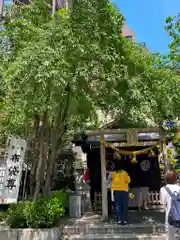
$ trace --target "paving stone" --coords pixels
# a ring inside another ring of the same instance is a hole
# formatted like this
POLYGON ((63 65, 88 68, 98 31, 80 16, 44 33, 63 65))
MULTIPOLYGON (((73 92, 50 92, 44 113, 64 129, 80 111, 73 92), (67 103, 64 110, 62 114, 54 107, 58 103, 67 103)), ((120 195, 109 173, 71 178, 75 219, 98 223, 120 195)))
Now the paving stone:
POLYGON ((62 227, 63 235, 63 240, 94 239, 132 239, 136 240, 151 239, 161 240, 165 239, 164 216, 164 212, 152 211, 130 211, 129 214, 129 220, 131 224, 124 226, 118 226, 115 222, 115 215, 111 215, 108 222, 103 222, 101 215, 93 213, 86 213, 82 218, 78 219, 73 219, 69 220, 67 224, 62 227))

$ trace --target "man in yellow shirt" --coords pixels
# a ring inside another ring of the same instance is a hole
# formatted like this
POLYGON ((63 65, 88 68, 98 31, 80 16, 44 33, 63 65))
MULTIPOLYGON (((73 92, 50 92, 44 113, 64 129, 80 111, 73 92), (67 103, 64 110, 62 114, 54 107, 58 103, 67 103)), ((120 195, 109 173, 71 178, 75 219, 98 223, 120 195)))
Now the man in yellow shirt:
POLYGON ((130 177, 127 172, 123 170, 123 160, 117 160, 117 162, 115 166, 115 171, 109 174, 107 184, 109 185, 111 182, 111 188, 114 194, 114 198, 116 211, 116 220, 118 225, 126 225, 128 222, 128 209, 129 195, 128 190, 129 192, 129 184, 131 180, 130 177))

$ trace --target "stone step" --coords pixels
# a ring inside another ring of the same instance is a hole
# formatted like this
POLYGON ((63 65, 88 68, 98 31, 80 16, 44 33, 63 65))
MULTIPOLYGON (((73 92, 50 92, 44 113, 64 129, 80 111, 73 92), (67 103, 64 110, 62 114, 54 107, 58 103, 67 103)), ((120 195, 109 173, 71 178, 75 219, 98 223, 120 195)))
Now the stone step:
POLYGON ((97 234, 91 235, 85 234, 81 234, 79 235, 63 235, 61 240, 96 240, 96 239, 99 240, 109 239, 109 240, 113 239, 126 240, 163 240, 167 239, 167 235, 165 234, 157 234, 159 235, 151 234, 120 234, 122 235, 114 234, 97 234))
POLYGON ((135 224, 124 226, 119 226, 116 224, 110 224, 104 223, 100 224, 96 223, 98 224, 88 224, 66 225, 62 227, 62 232, 65 234, 71 235, 74 234, 81 234, 96 235, 101 234, 116 234, 142 234, 140 233, 149 234, 161 234, 165 232, 165 228, 164 224, 135 224))
POLYGON ((159 235, 152 235, 142 234, 138 235, 134 234, 123 234, 121 235, 93 235, 95 236, 90 235, 86 235, 80 236, 79 240, 80 239, 84 240, 89 239, 98 239, 96 240, 110 239, 131 240, 151 240, 149 239, 158 240, 165 240, 167 235, 163 234, 159 235))

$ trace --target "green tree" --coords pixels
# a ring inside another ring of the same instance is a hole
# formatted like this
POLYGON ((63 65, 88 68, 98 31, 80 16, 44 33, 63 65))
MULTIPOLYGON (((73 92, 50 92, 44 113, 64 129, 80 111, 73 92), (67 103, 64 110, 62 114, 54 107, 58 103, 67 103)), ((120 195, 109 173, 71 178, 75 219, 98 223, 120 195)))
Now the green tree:
POLYGON ((173 97, 171 83, 176 84, 177 80, 171 71, 155 67, 155 58, 141 47, 121 36, 124 19, 120 11, 107 0, 100 1, 86 0, 74 0, 69 10, 61 9, 52 17, 50 13, 50 5, 43 1, 36 1, 27 6, 15 6, 9 15, 5 17, 3 35, 10 39, 12 47, 10 52, 6 52, 1 59, 2 76, 6 89, 5 103, 3 109, 5 116, 5 126, 6 132, 28 138, 31 136, 32 167, 31 172, 31 186, 35 185, 35 189, 31 189, 35 199, 42 188, 46 195, 50 192, 55 163, 64 146, 68 143, 74 132, 86 128, 90 125, 97 125, 97 108, 106 113, 110 113, 113 117, 124 116, 137 123, 140 121, 147 125, 161 124, 168 115, 173 114, 175 105, 171 105, 175 94, 177 99, 177 88, 173 88, 173 97))
POLYGON ((176 101, 175 101, 177 113, 177 117, 179 117, 180 115, 180 105, 179 107, 180 92, 179 88, 180 84, 180 14, 176 15, 178 16, 170 17, 169 16, 166 20, 166 29, 172 39, 172 41, 169 46, 170 52, 169 57, 171 61, 172 62, 170 62, 175 72, 176 72, 178 81, 176 81, 176 88, 179 90, 177 95, 176 96, 176 101))
MULTIPOLYGON (((34 159, 32 171, 32 177, 35 181, 36 186, 34 194, 35 199, 38 196, 41 186, 47 194, 50 189, 54 163, 59 151, 64 145, 67 134, 75 129, 82 128, 87 124, 96 122, 96 108, 103 103, 107 93, 111 90, 110 79, 114 81, 123 77, 124 73, 123 61, 121 56, 116 56, 116 61, 113 60, 112 51, 110 43, 110 36, 105 42, 105 36, 101 36, 101 32, 98 33, 99 29, 99 23, 92 35, 93 26, 96 22, 98 18, 97 8, 95 4, 90 8, 82 8, 80 16, 83 17, 79 20, 78 3, 70 13, 63 9, 57 12, 54 18, 49 15, 50 10, 48 5, 42 1, 35 2, 28 6, 16 6, 10 16, 7 16, 4 23, 5 27, 3 34, 10 39, 13 46, 9 55, 4 58, 2 63, 3 69, 3 77, 7 83, 7 99, 5 109, 8 114, 7 119, 10 119, 10 123, 18 129, 26 127, 26 136, 34 134, 34 159), (82 32, 79 36, 79 27, 87 16, 83 15, 84 10, 88 11, 88 16, 94 11, 95 15, 90 25, 87 21, 86 25, 81 27, 82 32), (88 39, 87 33, 92 37, 88 39), (111 61, 117 63, 113 65, 111 61), (89 29, 85 28, 89 25, 89 29)), ((115 20, 118 20, 117 24, 121 23, 118 28, 118 31, 124 22, 121 13, 116 16, 114 12, 115 20)), ((110 26, 108 17, 105 23, 110 31, 110 26)), ((116 42, 120 32, 115 32, 116 42)), ((114 11, 108 2, 108 7, 110 11, 114 11)), ((20 135, 25 135, 25 129, 20 135)), ((120 43, 123 44, 123 38, 120 43)))
POLYGON ((180 14, 176 15, 178 16, 168 17, 166 20, 166 27, 165 27, 168 32, 170 37, 172 38, 172 42, 169 45, 170 50, 170 54, 169 55, 173 65, 175 69, 180 69, 180 14))

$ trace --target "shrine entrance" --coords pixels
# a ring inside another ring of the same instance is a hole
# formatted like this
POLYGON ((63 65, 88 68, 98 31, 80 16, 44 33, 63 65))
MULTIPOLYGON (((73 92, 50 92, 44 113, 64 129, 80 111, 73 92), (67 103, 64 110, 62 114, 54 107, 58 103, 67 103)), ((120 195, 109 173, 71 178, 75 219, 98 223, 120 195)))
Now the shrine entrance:
MULTIPOLYGON (((94 200, 95 202, 98 195, 99 199, 101 203, 102 211, 102 216, 104 220, 108 220, 108 211, 112 202, 111 193, 106 184, 107 180, 107 173, 113 170, 114 159, 114 155, 116 155, 116 161, 123 160, 126 170, 130 174, 132 181, 130 188, 134 195, 139 195, 139 203, 142 198, 143 193, 142 189, 148 187, 148 195, 150 190, 155 194, 156 194, 160 188, 161 184, 160 172, 158 158, 161 151, 163 154, 163 159, 167 160, 166 145, 166 140, 163 132, 160 128, 142 129, 136 129, 111 129, 92 131, 86 132, 74 141, 75 144, 82 147, 83 152, 87 152, 87 164, 89 169, 91 185, 91 197, 94 193, 94 200)), ((158 200, 158 196, 155 195, 158 200)))

